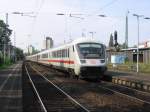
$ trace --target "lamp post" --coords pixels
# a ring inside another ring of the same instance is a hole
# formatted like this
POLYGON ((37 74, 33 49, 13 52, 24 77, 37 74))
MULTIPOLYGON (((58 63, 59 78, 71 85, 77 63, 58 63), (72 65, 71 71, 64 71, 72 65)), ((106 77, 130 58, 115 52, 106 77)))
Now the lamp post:
MULTIPOLYGON (((56 15, 64 16, 68 16, 74 18, 75 18, 83 20, 85 18, 77 16, 78 15, 85 15, 83 14, 73 14, 69 13, 71 14, 58 13, 56 15)), ((70 40, 72 40, 71 37, 71 30, 69 33, 70 40)), ((67 18, 66 20, 66 33, 67 31, 67 18)), ((64 38, 64 42, 65 44, 65 40, 64 38)), ((83 32, 82 35, 83 37, 83 32)))
POLYGON ((149 20, 150 18, 150 17, 146 17, 143 19, 145 19, 149 20))
MULTIPOLYGON (((92 32, 88 32, 90 33, 92 38, 94 38, 94 34, 97 32, 90 31, 92 32)), ((96 16, 103 17, 108 17, 106 15, 102 14, 96 16)))
MULTIPOLYGON (((126 20, 125 25, 125 49, 128 49, 128 19, 129 11, 127 11, 126 15, 126 19, 125 22, 126 20)), ((127 53, 126 51, 126 55, 127 57, 127 53)))
MULTIPOLYGON (((60 13, 55 14, 58 15, 62 15, 60 16, 64 15, 62 16, 67 15, 69 15, 69 17, 74 17, 75 18, 82 19, 83 21, 84 18, 77 16, 73 16, 76 15, 86 15, 84 14, 68 14, 60 13)), ((94 34, 97 32, 91 32, 93 31, 89 32, 91 34, 92 38, 94 38, 94 34)), ((106 15, 102 14, 96 16, 103 17, 108 17, 106 15)), ((82 31, 82 37, 84 35, 82 31)))
POLYGON ((97 16, 104 17, 108 17, 106 15, 102 14, 97 16))
POLYGON ((137 74, 139 71, 139 18, 142 17, 143 17, 143 15, 133 14, 133 17, 134 15, 137 19, 137 33, 138 31, 137 38, 137 74))
POLYGON ((12 12, 12 14, 17 14, 22 16, 26 16, 35 18, 37 16, 33 16, 34 12, 25 12, 27 13, 23 12, 12 12), (30 15, 31 14, 33 15, 30 15))
POLYGON ((73 16, 76 15, 84 15, 82 14, 73 14, 69 13, 71 14, 58 13, 55 15, 62 15, 60 16, 69 15, 69 17, 77 18, 81 19, 85 19, 84 18, 77 16, 73 16))
POLYGON ((97 32, 88 32, 91 34, 92 38, 94 38, 94 34, 97 32))
MULTIPOLYGON (((12 12, 11 14, 19 15, 23 16, 27 16, 33 18, 37 17, 36 16, 33 16, 34 12, 12 12)), ((15 52, 16 46, 15 48, 16 44, 16 32, 14 32, 14 46, 13 50, 14 60, 15 63, 16 59, 16 50, 15 52)))

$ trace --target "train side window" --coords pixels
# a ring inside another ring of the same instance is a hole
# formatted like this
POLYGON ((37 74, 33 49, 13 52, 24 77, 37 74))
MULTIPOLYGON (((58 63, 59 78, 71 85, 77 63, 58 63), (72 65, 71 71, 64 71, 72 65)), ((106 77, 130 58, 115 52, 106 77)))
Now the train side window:
POLYGON ((58 51, 56 51, 55 53, 55 57, 56 59, 58 55, 58 51))
POLYGON ((66 52, 66 48, 65 51, 65 59, 67 57, 66 52))
POLYGON ((62 59, 62 50, 60 50, 60 56, 62 59))
POLYGON ((68 58, 69 56, 69 47, 68 49, 68 58))
POLYGON ((64 57, 66 57, 66 49, 64 49, 64 57))
POLYGON ((58 52, 56 50, 55 54, 55 58, 57 58, 58 52))
POLYGON ((42 58, 48 58, 48 53, 44 53, 46 54, 42 54, 42 58))
POLYGON ((67 48, 66 51, 66 57, 69 57, 67 56, 68 52, 67 54, 67 48))
POLYGON ((64 57, 66 57, 66 50, 64 48, 64 57))
POLYGON ((62 56, 64 59, 64 48, 62 51, 62 56))
POLYGON ((52 51, 52 59, 54 57, 54 53, 52 51))
POLYGON ((54 50, 54 58, 56 58, 56 52, 54 50))
POLYGON ((62 51, 62 56, 64 59, 64 48, 62 51))
POLYGON ((51 58, 51 53, 49 53, 49 58, 51 58))

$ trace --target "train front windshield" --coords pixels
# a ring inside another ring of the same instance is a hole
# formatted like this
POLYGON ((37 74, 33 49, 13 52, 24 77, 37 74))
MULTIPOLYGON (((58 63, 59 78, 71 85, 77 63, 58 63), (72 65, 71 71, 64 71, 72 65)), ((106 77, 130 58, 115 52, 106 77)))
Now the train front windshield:
POLYGON ((80 59, 101 59, 105 57, 105 55, 104 46, 102 44, 96 43, 81 43, 77 45, 79 55, 80 59))

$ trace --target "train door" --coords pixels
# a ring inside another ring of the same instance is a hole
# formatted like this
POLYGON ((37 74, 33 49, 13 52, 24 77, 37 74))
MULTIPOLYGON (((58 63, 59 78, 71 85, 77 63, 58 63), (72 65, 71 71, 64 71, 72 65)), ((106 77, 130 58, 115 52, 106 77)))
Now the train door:
POLYGON ((75 45, 69 47, 69 68, 74 68, 75 58, 75 51, 74 46, 75 45))
POLYGON ((60 66, 62 69, 65 67, 64 62, 63 49, 59 51, 59 54, 60 66))
POLYGON ((37 55, 37 62, 38 62, 40 57, 39 56, 41 55, 37 55))

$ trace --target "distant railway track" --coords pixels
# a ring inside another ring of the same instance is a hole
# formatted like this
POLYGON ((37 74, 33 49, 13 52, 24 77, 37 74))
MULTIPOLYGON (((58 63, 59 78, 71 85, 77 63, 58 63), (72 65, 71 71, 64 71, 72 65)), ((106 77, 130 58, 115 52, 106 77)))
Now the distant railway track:
POLYGON ((147 104, 149 104, 150 106, 150 93, 146 92, 145 92, 131 88, 124 86, 115 84, 110 82, 102 81, 101 83, 101 87, 104 86, 102 87, 107 89, 123 95, 127 97, 131 98, 144 103, 147 104))
MULTIPOLYGON (((25 69, 27 73, 29 79, 33 88, 35 94, 38 99, 41 108, 38 107, 42 112, 59 111, 57 112, 62 111, 60 112, 65 111, 78 112, 89 112, 89 110, 87 109, 74 99, 66 93, 56 85, 52 82, 48 80, 42 75, 36 75, 29 67, 25 66, 25 69)), ((33 111, 35 110, 31 110, 29 111, 33 111)))
MULTIPOLYGON (((111 110, 115 109, 115 111, 119 110, 123 111, 127 111, 143 110, 144 112, 148 111, 148 107, 150 107, 150 105, 149 100, 145 99, 150 95, 147 95, 146 97, 140 93, 136 93, 138 97, 137 98, 132 95, 124 93, 124 92, 120 90, 120 91, 116 89, 114 85, 110 86, 111 85, 109 82, 109 84, 105 82, 97 83, 88 82, 83 80, 74 81, 77 83, 82 83, 86 85, 93 85, 91 86, 96 89, 93 90, 96 91, 100 90, 105 92, 103 96, 111 95, 119 98, 115 98, 109 99, 111 101, 108 101, 108 99, 99 97, 100 96, 96 94, 96 95, 94 96, 98 98, 95 100, 99 100, 102 104, 102 106, 104 102, 108 103, 109 102, 113 103, 112 100, 115 99, 114 104, 108 105, 111 107, 106 107, 109 109, 103 108, 103 110, 111 110), (123 110, 123 106, 124 108, 127 107, 132 109, 125 109, 123 110), (136 107, 128 107, 128 105, 132 105, 136 107), (120 102, 121 103, 116 103, 116 102, 120 102), (127 102, 127 104, 123 103, 126 102, 127 102), (145 97, 144 98, 144 99, 141 98, 145 97), (117 101, 118 100, 120 101, 117 101), (126 101, 123 101, 124 100, 126 101)), ((54 84, 55 83, 61 88, 65 89, 65 92, 66 90, 68 94, 72 96, 88 108, 90 111, 94 111, 96 107, 96 106, 91 107, 86 104, 91 102, 86 102, 82 101, 82 97, 74 95, 74 94, 72 95, 72 92, 67 91, 66 88, 67 88, 66 85, 68 85, 72 86, 76 83, 72 82, 71 83, 74 83, 71 85, 70 83, 67 83, 66 84, 59 80, 53 80, 54 84), (89 109, 92 108, 94 109, 89 109)), ((46 80, 50 80, 44 75, 47 74, 43 72, 45 72, 45 67, 43 70, 37 69, 39 70, 35 69, 32 65, 32 67, 37 73, 46 78, 46 80)), ((87 90, 92 87, 90 87, 86 86, 87 88, 87 90)), ((77 84, 76 84, 77 86, 81 86, 77 84)), ((130 92, 132 91, 127 90, 130 92)), ((48 70, 47 67, 46 69, 48 70)), ((98 107, 97 110, 99 109, 98 107)), ((101 93, 100 91, 99 93, 101 93)), ((87 92, 88 94, 88 91, 87 92)))

